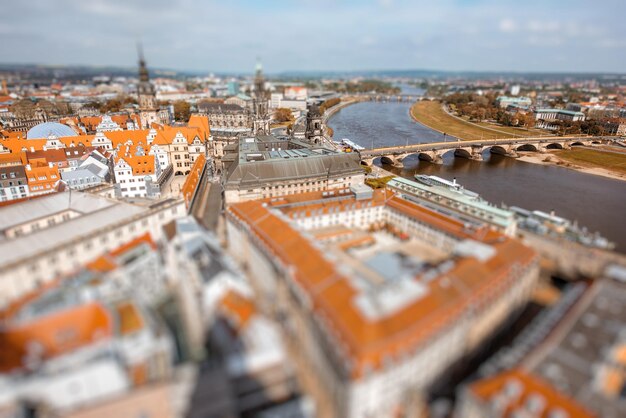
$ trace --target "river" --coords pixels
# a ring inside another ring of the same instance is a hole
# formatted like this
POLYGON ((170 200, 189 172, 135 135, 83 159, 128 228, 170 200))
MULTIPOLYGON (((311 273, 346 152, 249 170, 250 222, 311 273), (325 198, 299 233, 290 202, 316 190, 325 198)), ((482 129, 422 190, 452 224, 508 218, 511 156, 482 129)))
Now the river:
MULTIPOLYGON (((485 153, 483 162, 455 158, 451 152, 444 155, 444 165, 437 165, 418 160, 416 156, 407 157, 403 162, 405 168, 395 168, 384 164, 385 169, 403 177, 412 179, 415 173, 435 175, 451 180, 456 177, 458 182, 467 188, 477 192, 486 199, 496 204, 501 203, 549 212, 553 209, 558 216, 578 221, 579 225, 586 226, 591 232, 596 231, 617 244, 617 250, 626 254, 626 182, 577 172, 564 168, 527 163, 507 157, 485 153)), ((365 147, 377 147, 439 141, 443 141, 443 135, 412 120, 409 114, 411 103, 397 103, 363 102, 346 107, 331 117, 328 124, 334 131, 334 139, 348 138, 365 147)), ((379 158, 374 163, 381 166, 379 158)))

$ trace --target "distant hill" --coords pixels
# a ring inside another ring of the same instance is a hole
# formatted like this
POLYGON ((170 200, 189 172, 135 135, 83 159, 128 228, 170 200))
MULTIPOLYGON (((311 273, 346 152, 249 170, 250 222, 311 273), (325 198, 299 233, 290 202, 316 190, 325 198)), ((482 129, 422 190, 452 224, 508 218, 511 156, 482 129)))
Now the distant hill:
MULTIPOLYGON (((411 78, 450 79, 454 78, 473 79, 534 80, 566 80, 573 81, 587 79, 595 79, 605 81, 615 81, 626 82, 626 74, 558 72, 550 73, 449 71, 417 69, 411 70, 392 70, 328 71, 286 71, 268 74, 269 79, 295 79, 300 80, 328 78, 334 79, 359 77, 372 78, 411 78)), ((37 82, 84 80, 99 76, 115 76, 135 77, 137 73, 137 67, 91 66, 70 66, 27 64, 0 64, 0 72, 18 73, 24 81, 37 82)), ((206 76, 211 71, 191 71, 160 68, 150 68, 150 73, 152 77, 164 76, 176 78, 181 78, 197 76, 206 76)), ((220 76, 248 76, 252 73, 226 73, 214 72, 220 76)))

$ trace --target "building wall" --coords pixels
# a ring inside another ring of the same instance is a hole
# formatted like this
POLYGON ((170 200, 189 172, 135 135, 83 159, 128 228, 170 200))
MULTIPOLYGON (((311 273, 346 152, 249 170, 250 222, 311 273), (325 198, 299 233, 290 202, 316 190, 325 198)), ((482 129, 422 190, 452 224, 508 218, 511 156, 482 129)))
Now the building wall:
POLYGON ((420 348, 408 358, 390 359, 387 367, 364 378, 351 383, 348 409, 346 417, 361 417, 370 416, 391 418, 396 416, 398 408, 411 403, 411 399, 415 394, 422 393, 458 359, 466 353, 465 339, 467 335, 471 318, 465 317, 453 323, 447 328, 423 343, 420 348))
POLYGON ((225 191, 225 200, 227 204, 265 198, 270 198, 307 192, 326 190, 334 190, 348 188, 354 185, 363 183, 365 175, 361 173, 344 176, 343 177, 329 178, 327 176, 310 178, 301 178, 290 181, 282 181, 270 182, 265 186, 259 186, 252 189, 241 189, 227 188, 225 191))
POLYGON ((67 210, 62 212, 58 212, 46 217, 36 219, 30 222, 24 223, 5 230, 4 235, 8 240, 16 237, 21 236, 44 229, 77 217, 81 215, 79 213, 72 210, 67 210))
POLYGON ((61 174, 62 179, 66 182, 69 187, 73 189, 80 190, 98 185, 106 181, 101 177, 95 175, 90 171, 86 169, 79 168, 70 172, 70 174, 62 173, 61 174))
POLYGON ((535 262, 523 267, 516 263, 511 266, 505 279, 500 280, 489 288, 489 294, 484 297, 476 307, 475 317, 465 343, 469 350, 475 348, 497 329, 506 319, 529 299, 536 285, 539 271, 539 264, 535 262))
POLYGON ((36 374, 17 380, 10 390, 4 393, 0 403, 4 403, 10 399, 26 398, 44 402, 56 410, 66 410, 75 408, 81 405, 99 401, 101 402, 112 396, 118 395, 128 390, 131 385, 120 362, 112 357, 97 360, 93 360, 79 368, 68 369, 60 373, 36 374))
POLYGON ((89 407, 70 412, 65 416, 68 418, 99 418, 122 417, 153 418, 169 418, 175 416, 171 402, 172 396, 172 389, 171 385, 161 384, 149 386, 132 391, 126 395, 109 399, 105 402, 89 407))
POLYGON ((186 209, 182 200, 162 206, 123 220, 111 220, 110 224, 87 236, 77 236, 73 241, 64 241, 60 236, 58 244, 28 260, 18 260, 13 263, 0 267, 0 307, 21 296, 56 278, 74 271, 84 264, 94 259, 105 252, 110 251, 133 239, 148 233, 156 240, 160 239, 162 232, 161 226, 174 219, 186 215, 186 209))
MULTIPOLYGON (((341 350, 339 340, 329 341, 330 330, 323 330, 324 322, 317 317, 304 292, 300 290, 292 268, 281 265, 273 254, 268 253, 264 243, 253 235, 248 235, 245 223, 242 228, 236 219, 228 218, 227 229, 231 249, 235 258, 244 265, 254 284, 261 289, 259 303, 281 321, 284 336, 300 370, 300 378, 305 390, 321 405, 320 416, 362 417, 394 417, 402 407, 414 403, 416 395, 424 391, 454 363, 474 349, 501 325, 506 318, 527 300, 534 287, 538 274, 538 264, 536 260, 525 266, 517 265, 503 267, 489 293, 476 295, 474 302, 459 318, 427 339, 410 355, 400 358, 390 358, 384 367, 355 380, 342 374, 348 360, 339 358, 341 350)), ((459 240, 391 208, 379 206, 356 209, 352 213, 344 212, 314 215, 302 219, 296 214, 291 218, 303 229, 318 228, 341 223, 351 227, 363 227, 375 222, 386 221, 443 250, 451 251, 459 240)))

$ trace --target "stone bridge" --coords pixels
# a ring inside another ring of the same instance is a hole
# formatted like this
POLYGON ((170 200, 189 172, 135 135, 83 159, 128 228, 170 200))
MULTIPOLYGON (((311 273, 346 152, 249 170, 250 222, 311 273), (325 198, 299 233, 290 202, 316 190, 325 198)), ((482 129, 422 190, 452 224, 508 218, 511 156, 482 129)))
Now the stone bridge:
POLYGON ((366 165, 371 165, 375 159, 381 158, 381 162, 398 167, 404 166, 402 162, 407 156, 416 155, 421 160, 437 164, 443 164, 443 154, 453 151, 455 157, 471 159, 481 161, 483 151, 488 150, 494 154, 499 154, 515 158, 518 157, 518 151, 524 151, 545 152, 549 149, 568 149, 573 146, 587 146, 595 144, 604 144, 613 142, 617 139, 610 137, 565 136, 561 137, 539 137, 517 138, 489 139, 473 140, 469 141, 453 140, 445 142, 426 143, 360 150, 361 162, 366 165))
POLYGON ((365 94, 355 95, 354 97, 364 101, 389 102, 407 102, 412 103, 420 100, 423 96, 416 94, 379 94, 373 93, 375 94, 365 94))

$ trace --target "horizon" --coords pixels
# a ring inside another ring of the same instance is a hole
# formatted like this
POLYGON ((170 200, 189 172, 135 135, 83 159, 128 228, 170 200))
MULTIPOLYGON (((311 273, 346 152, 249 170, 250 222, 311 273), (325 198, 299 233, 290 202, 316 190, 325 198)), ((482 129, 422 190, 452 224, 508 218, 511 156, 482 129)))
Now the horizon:
POLYGON ((430 3, 386 0, 363 3, 354 1, 339 2, 330 0, 292 4, 277 0, 258 3, 243 0, 227 4, 178 0, 175 4, 161 0, 147 3, 143 0, 132 3, 95 1, 88 4, 74 0, 61 0, 53 2, 44 1, 4 5, 5 13, 0 18, 0 32, 6 40, 0 48, 0 52, 16 63, 50 66, 104 66, 132 68, 137 61, 136 41, 141 40, 149 67, 176 71, 250 74, 257 56, 263 60, 265 73, 276 74, 294 72, 361 72, 406 71, 516 73, 623 73, 626 62, 626 42, 620 34, 620 18, 626 10, 626 4, 615 0, 596 6, 578 0, 567 3, 567 8, 534 0, 520 7, 512 1, 498 2, 491 0, 447 0, 434 5, 430 3), (545 10, 541 17, 536 17, 536 10, 545 10))
MULTIPOLYGON (((615 71, 527 71, 505 70, 501 71, 491 70, 445 70, 425 68, 411 68, 405 69, 388 68, 382 69, 336 70, 331 69, 325 70, 292 70, 288 69, 276 72, 263 71, 266 76, 310 76, 317 77, 327 74, 362 76, 376 76, 378 72, 382 74, 391 73, 431 73, 437 75, 493 75, 506 76, 513 75, 526 76, 530 75, 569 76, 611 76, 626 77, 626 71, 621 72, 615 71)), ((31 67, 53 69, 70 69, 111 70, 135 72, 139 66, 74 64, 63 64, 16 62, 0 63, 0 69, 15 67, 31 67)), ((148 70, 152 73, 159 72, 171 72, 191 76, 213 75, 220 76, 247 76, 254 75, 254 69, 250 70, 234 71, 194 70, 179 68, 153 67, 147 59, 148 70)), ((392 77, 405 77, 401 75, 392 77)))

